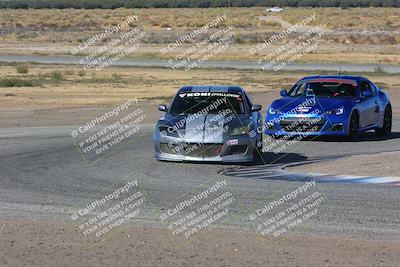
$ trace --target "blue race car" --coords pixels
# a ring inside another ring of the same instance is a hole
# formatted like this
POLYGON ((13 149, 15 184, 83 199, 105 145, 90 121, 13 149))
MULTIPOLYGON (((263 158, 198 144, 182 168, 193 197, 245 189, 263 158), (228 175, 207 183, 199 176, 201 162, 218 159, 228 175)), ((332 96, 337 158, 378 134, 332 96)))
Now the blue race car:
POLYGON ((385 93, 375 84, 366 78, 358 76, 308 76, 298 81, 289 91, 283 90, 280 92, 281 98, 274 101, 267 110, 265 128, 265 133, 273 137, 299 135, 305 135, 318 136, 322 135, 337 136, 346 136, 353 140, 357 140, 359 133, 370 130, 375 130, 377 135, 389 137, 391 133, 392 123, 392 110, 389 96, 385 93))

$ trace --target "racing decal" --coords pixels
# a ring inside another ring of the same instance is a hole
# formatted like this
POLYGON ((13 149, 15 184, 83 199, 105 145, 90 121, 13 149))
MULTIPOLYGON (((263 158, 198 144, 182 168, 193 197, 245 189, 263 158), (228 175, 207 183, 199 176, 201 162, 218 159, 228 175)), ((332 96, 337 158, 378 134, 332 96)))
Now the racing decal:
POLYGON ((306 106, 302 107, 304 106, 299 106, 301 107, 297 107, 299 108, 297 109, 299 113, 306 113, 310 111, 312 107, 306 106))
POLYGON ((241 95, 240 94, 221 92, 186 92, 184 93, 179 93, 178 96, 182 98, 189 97, 209 97, 214 96, 225 97, 229 97, 241 99, 241 95))
POLYGON ((348 79, 330 78, 315 78, 313 79, 307 79, 301 80, 297 83, 295 84, 308 83, 325 83, 323 82, 330 83, 335 83, 350 84, 354 86, 357 86, 357 81, 355 80, 348 79))

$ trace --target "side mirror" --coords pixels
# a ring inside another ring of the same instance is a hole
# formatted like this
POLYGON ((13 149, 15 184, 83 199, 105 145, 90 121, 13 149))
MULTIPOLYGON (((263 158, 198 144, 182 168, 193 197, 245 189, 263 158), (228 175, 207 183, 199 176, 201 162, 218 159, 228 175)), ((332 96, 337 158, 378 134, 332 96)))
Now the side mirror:
POLYGON ((287 96, 288 96, 288 94, 287 90, 281 90, 280 93, 280 95, 284 97, 287 96))
POLYGON ((158 110, 162 112, 167 112, 168 110, 168 106, 163 104, 161 104, 158 106, 158 110))
POLYGON ((364 90, 363 92, 362 90, 362 94, 363 98, 368 98, 372 97, 372 91, 368 90, 364 90))
POLYGON ((262 105, 252 105, 251 110, 251 112, 257 112, 262 110, 262 105))

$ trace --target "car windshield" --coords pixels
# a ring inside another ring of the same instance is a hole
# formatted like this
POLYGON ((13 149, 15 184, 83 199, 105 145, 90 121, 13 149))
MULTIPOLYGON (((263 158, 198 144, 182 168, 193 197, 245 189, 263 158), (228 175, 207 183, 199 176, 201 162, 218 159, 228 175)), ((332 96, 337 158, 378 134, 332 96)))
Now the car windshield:
POLYGON ((201 112, 205 114, 217 114, 223 111, 229 110, 229 112, 239 114, 245 114, 245 107, 243 98, 240 93, 217 93, 207 92, 205 93, 180 93, 175 97, 170 109, 170 113, 175 115, 188 114, 193 114, 201 112))
POLYGON ((290 90, 289 95, 295 97, 307 96, 328 97, 352 97, 356 96, 356 88, 355 84, 346 82, 340 82, 320 81, 316 82, 310 81, 305 82, 301 82, 297 84, 290 90))

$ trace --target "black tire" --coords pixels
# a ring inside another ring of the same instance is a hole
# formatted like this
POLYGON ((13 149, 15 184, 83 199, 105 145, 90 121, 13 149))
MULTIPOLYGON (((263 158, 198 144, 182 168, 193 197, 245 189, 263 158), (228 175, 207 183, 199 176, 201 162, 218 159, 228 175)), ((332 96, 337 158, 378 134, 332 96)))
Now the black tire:
POLYGON ((392 111, 391 106, 387 106, 385 109, 383 125, 383 126, 384 127, 375 129, 376 134, 379 136, 389 137, 391 135, 392 127, 392 111))
POLYGON ((350 119, 349 131, 349 135, 348 136, 349 140, 354 141, 358 141, 359 139, 359 131, 358 133, 359 127, 359 117, 357 113, 355 112, 353 112, 350 119))

